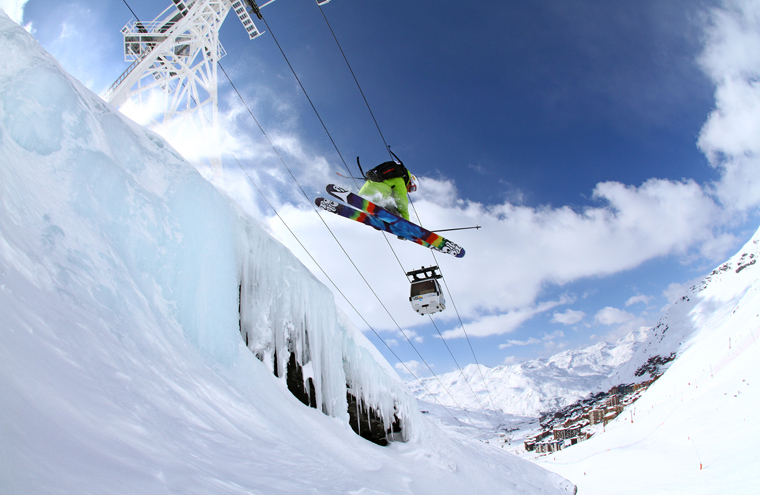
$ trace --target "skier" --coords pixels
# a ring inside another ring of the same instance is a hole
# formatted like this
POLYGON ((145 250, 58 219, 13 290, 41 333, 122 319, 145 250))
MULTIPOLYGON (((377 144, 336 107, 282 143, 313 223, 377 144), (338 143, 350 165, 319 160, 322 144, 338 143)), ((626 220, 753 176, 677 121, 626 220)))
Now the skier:
MULTIPOLYGON (((403 173, 396 177, 379 180, 372 171, 361 175, 369 181, 362 189, 366 196, 361 196, 339 186, 328 184, 325 191, 344 203, 340 203, 320 197, 315 198, 315 205, 324 210, 369 226, 373 228, 395 234, 400 239, 409 240, 426 247, 460 258, 465 255, 465 250, 460 246, 408 220, 408 199, 405 193, 417 190, 417 178, 404 168, 403 173), (386 205, 381 206, 368 199, 369 194, 386 198, 388 202, 401 205, 404 210, 395 214, 385 209, 386 205), (407 217, 402 219, 401 214, 407 217)), ((389 172, 392 167, 402 165, 387 161, 382 171, 389 172)))
POLYGON ((409 222, 408 199, 407 193, 416 192, 418 185, 417 178, 401 163, 394 161, 388 161, 367 172, 365 176, 367 180, 359 191, 359 195, 400 216, 409 222))

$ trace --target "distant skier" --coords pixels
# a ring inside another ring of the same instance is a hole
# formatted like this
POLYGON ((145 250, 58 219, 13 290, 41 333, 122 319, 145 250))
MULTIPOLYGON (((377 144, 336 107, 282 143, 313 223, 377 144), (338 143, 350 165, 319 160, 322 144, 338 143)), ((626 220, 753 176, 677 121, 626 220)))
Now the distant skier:
POLYGON ((389 211, 402 217, 408 221, 409 217, 408 206, 409 202, 407 194, 416 191, 418 187, 417 178, 399 161, 387 161, 369 171, 364 175, 367 180, 360 190, 359 195, 381 206, 389 211))

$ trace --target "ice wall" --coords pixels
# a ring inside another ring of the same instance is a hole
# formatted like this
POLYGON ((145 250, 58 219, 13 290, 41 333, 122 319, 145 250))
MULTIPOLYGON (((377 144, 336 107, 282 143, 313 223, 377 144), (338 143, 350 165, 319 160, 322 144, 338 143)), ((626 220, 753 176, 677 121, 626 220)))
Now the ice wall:
POLYGON ((223 367, 237 364, 241 340, 282 379, 290 352, 315 386, 317 408, 347 423, 347 387, 368 406, 377 410, 389 426, 399 416, 409 436, 417 414, 413 398, 391 368, 354 327, 337 313, 331 293, 288 251, 203 178, 159 136, 132 123, 69 76, 27 33, 0 14, 0 119, 0 255, 11 266, 48 290, 65 292, 72 302, 106 309, 122 320, 134 320, 137 325, 127 331, 139 333, 158 325, 180 333, 209 359, 223 367), (280 357, 274 370, 274 354, 280 357))
POLYGON ((408 438, 411 433, 411 425, 418 413, 412 396, 393 369, 374 347, 335 305, 332 294, 287 250, 239 212, 239 218, 242 228, 238 233, 236 244, 238 250, 241 309, 241 333, 251 351, 278 376, 286 377, 288 356, 294 354, 297 363, 303 367, 304 379, 313 378, 317 404, 326 414, 348 421, 346 398, 347 390, 381 415, 387 428, 398 418, 403 422, 404 437, 408 438))

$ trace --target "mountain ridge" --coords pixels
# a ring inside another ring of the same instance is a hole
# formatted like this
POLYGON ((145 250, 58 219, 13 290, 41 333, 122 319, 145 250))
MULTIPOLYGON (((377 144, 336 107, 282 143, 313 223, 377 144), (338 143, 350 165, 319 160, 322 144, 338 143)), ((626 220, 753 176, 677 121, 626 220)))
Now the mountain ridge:
POLYGON ((485 408, 509 415, 536 417, 561 409, 595 393, 604 392, 617 385, 641 383, 660 376, 685 349, 710 312, 704 305, 713 306, 713 311, 731 311, 731 301, 738 299, 756 283, 759 277, 756 263, 760 256, 760 229, 740 250, 688 289, 684 295, 669 306, 655 326, 631 332, 614 343, 602 342, 580 349, 566 350, 549 357, 535 359, 512 365, 505 364, 491 368, 484 366, 469 365, 458 371, 421 379, 425 386, 416 381, 407 383, 419 400, 439 402, 447 406, 459 406, 472 411, 485 408), (695 313, 695 309, 701 305, 702 309, 695 313))
POLYGON ((495 409, 504 414, 537 417, 548 411, 558 409, 575 402, 598 388, 615 368, 630 359, 647 336, 645 331, 631 332, 613 344, 601 342, 582 349, 563 351, 550 357, 535 359, 512 365, 502 365, 492 368, 471 364, 458 371, 440 375, 436 378, 423 378, 424 387, 418 382, 407 383, 419 400, 436 401, 448 406, 456 406, 449 392, 460 406, 472 410, 481 409, 481 404, 488 409, 495 409), (463 373, 466 381, 461 380, 463 373), (487 389, 483 377, 488 384, 487 389), (491 397, 495 403, 491 405, 491 397))

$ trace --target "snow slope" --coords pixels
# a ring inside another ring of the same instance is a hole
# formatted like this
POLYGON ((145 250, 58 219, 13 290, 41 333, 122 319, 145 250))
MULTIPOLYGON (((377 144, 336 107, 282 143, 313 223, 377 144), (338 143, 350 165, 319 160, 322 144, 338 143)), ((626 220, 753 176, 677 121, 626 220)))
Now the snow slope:
POLYGON ((543 458, 539 463, 574 481, 582 494, 671 493, 707 494, 722 493, 757 493, 760 485, 760 428, 757 417, 760 401, 760 269, 754 262, 760 257, 760 230, 739 253, 715 270, 671 308, 658 326, 658 331, 630 364, 618 373, 625 378, 656 349, 661 353, 676 352, 678 356, 667 370, 642 396, 634 405, 606 427, 606 432, 570 448, 543 458))
POLYGON ((206 181, 160 137, 131 123, 74 80, 23 30, 0 12, 0 337, 0 492, 4 494, 131 494, 170 493, 227 494, 568 493, 574 487, 553 473, 484 444, 442 430, 417 413, 412 396, 365 338, 337 313, 330 294, 300 263, 206 181), (347 424, 346 384, 385 416, 400 415, 409 441, 381 448, 358 437, 347 424), (304 406, 287 389, 285 381, 274 376, 274 353, 294 352, 314 382, 319 410, 304 406), (238 292, 244 293, 239 313, 238 292))
POLYGON ((629 361, 647 338, 647 332, 631 333, 614 344, 600 343, 584 349, 564 351, 549 358, 541 358, 514 365, 504 365, 492 368, 470 365, 458 371, 423 379, 425 389, 417 382, 407 383, 417 398, 429 402, 436 402, 453 407, 460 406, 471 411, 486 409, 510 415, 537 417, 543 412, 556 410, 573 403, 599 388, 617 368, 629 361))

